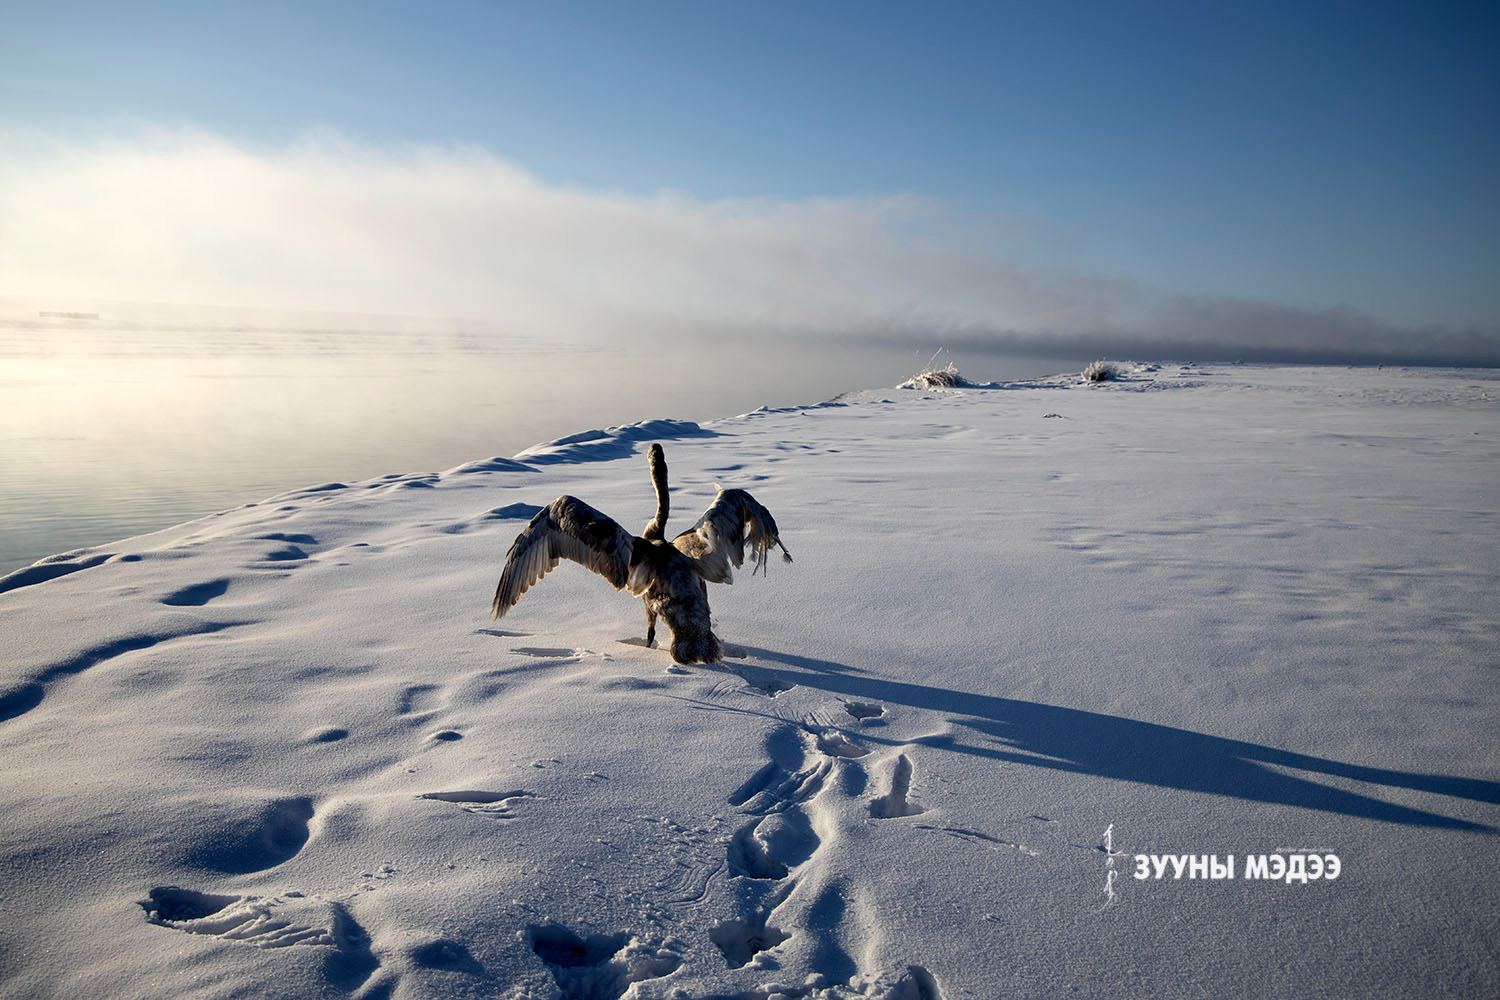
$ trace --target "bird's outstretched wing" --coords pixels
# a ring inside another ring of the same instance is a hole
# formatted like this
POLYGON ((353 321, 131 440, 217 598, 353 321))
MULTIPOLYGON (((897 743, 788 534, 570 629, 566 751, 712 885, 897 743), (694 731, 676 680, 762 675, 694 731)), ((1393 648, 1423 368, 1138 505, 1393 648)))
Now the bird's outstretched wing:
POLYGON ((731 563, 736 568, 742 565, 745 543, 750 544, 753 570, 765 570, 770 551, 777 546, 782 549, 784 561, 791 562, 793 558, 780 541, 776 523, 771 513, 744 490, 720 488, 719 496, 692 528, 673 539, 673 546, 696 562, 699 574, 709 582, 732 583, 731 563))
POLYGON ((558 498, 532 518, 510 547, 490 611, 493 618, 501 617, 520 600, 523 594, 564 559, 576 562, 603 576, 617 589, 627 586, 635 538, 615 521, 574 497, 565 495, 558 498))

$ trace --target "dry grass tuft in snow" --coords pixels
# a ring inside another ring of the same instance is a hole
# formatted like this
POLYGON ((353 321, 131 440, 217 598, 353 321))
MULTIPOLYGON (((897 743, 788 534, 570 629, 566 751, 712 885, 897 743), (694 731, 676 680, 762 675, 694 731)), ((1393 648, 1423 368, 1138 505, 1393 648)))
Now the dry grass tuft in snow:
POLYGON ((1085 381, 1092 382, 1099 382, 1117 380, 1124 374, 1123 369, 1115 363, 1103 360, 1099 360, 1090 364, 1084 369, 1082 374, 1085 381))
POLYGON ((950 356, 944 366, 938 367, 939 358, 945 351, 941 349, 935 353, 924 368, 899 387, 906 388, 956 388, 968 387, 973 384, 963 377, 950 356))

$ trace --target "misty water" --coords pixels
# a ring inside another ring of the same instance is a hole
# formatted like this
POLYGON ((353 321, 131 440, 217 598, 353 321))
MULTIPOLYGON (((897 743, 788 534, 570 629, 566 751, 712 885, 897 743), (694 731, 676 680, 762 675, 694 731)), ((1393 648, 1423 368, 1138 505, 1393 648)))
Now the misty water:
MULTIPOLYGON (((367 322, 325 317, 248 321, 243 317, 118 318, 108 314, 52 315, 16 310, 0 318, 0 575, 52 554, 140 534, 309 484, 359 481, 384 474, 438 471, 489 456, 509 456, 535 443, 587 429, 661 417, 701 421, 770 406, 819 402, 851 389, 894 385, 923 366, 928 354, 913 348, 788 341, 701 343, 670 350, 589 345, 554 346, 460 324, 367 322)), ((965 373, 984 380, 1026 378, 1079 366, 1077 359, 960 358, 965 373)))

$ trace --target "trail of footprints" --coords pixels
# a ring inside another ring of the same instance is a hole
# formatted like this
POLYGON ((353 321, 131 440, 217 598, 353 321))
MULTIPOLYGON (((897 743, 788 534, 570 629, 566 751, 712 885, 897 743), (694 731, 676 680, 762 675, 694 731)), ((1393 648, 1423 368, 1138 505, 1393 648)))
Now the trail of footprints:
MULTIPOLYGON (((853 989, 857 970, 854 961, 835 938, 848 903, 838 878, 816 887, 802 918, 805 927, 777 926, 778 913, 790 902, 802 871, 824 846, 818 826, 836 822, 831 806, 818 804, 822 795, 864 796, 870 779, 862 759, 871 751, 843 731, 814 723, 782 726, 767 736, 766 747, 770 760, 727 798, 747 818, 728 839, 726 860, 737 912, 712 924, 707 934, 730 968, 779 969, 779 962, 769 953, 798 934, 818 934, 812 950, 815 967, 829 979, 843 978, 853 989)), ((888 762, 884 793, 868 799, 867 812, 874 819, 909 818, 925 811, 911 796, 913 765, 908 754, 899 753, 888 762)), ((936 980, 920 966, 911 966, 897 975, 881 976, 879 996, 904 1000, 942 1000, 936 980)), ((852 701, 844 706, 849 715, 860 721, 882 716, 882 706, 852 701)), ((812 993, 806 986, 777 985, 767 988, 790 997, 812 993)), ((750 992, 714 1000, 746 1000, 764 993, 750 992)))
MULTIPOLYGON (((801 935, 813 935, 810 961, 826 986, 775 983, 704 1000, 756 1000, 770 990, 783 996, 879 997, 883 1000, 943 1000, 936 979, 919 966, 864 979, 839 939, 848 903, 840 877, 818 872, 797 901, 792 896, 837 823, 838 803, 860 798, 872 820, 889 820, 921 815, 925 810, 912 793, 914 766, 907 753, 899 752, 879 764, 875 789, 865 762, 871 750, 835 725, 814 719, 773 729, 764 741, 769 761, 727 796, 744 819, 727 839, 724 864, 707 874, 724 871, 734 912, 711 923, 705 934, 730 970, 753 968, 768 974, 781 967, 774 950, 801 935)), ((329 975, 351 991, 383 973, 365 932, 341 903, 292 891, 273 896, 212 894, 174 886, 159 886, 140 904, 149 922, 191 934, 210 935, 260 948, 319 947, 332 950, 329 975)), ((682 940, 642 940, 625 933, 581 936, 557 923, 528 925, 524 939, 569 1000, 618 1000, 635 983, 669 975, 683 965, 690 950, 682 940)), ((424 791, 417 799, 451 804, 473 814, 499 820, 513 820, 534 795, 525 789, 424 791)), ((425 722, 448 705, 451 693, 433 684, 412 684, 398 691, 397 714, 425 722)), ((444 968, 477 964, 461 943, 438 941, 424 947, 432 954, 412 956, 417 965, 444 968)), ((842 710, 857 726, 882 725, 882 705, 848 700, 842 710)), ((528 646, 514 651, 549 663, 570 662, 589 651, 528 646)), ((333 742, 348 735, 343 729, 316 734, 312 742, 333 742)), ((446 730, 432 739, 459 739, 461 734, 446 730)), ((779 685, 765 693, 773 697, 793 685, 779 685)), ((309 809, 297 815, 305 832, 309 809)), ((307 839, 305 833, 291 849, 294 854, 307 839)), ((695 897, 706 896, 706 882, 695 897)))

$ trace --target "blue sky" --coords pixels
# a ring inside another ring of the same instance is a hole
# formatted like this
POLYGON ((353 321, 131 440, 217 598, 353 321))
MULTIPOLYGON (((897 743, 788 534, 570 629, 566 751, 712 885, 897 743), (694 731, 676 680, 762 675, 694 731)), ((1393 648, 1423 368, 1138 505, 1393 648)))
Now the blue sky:
MULTIPOLYGON (((416 148, 482 153, 526 174, 549 193, 578 192, 640 205, 668 191, 710 215, 750 199, 776 216, 823 200, 866 207, 906 198, 926 206, 883 234, 908 246, 937 242, 978 266, 1022 269, 1033 283, 1145 289, 1084 323, 1101 329, 1143 322, 1140 298, 1249 302, 1305 310, 1349 309, 1389 327, 1500 330, 1500 8, 1493 3, 533 4, 482 3, 12 4, 0 42, 0 133, 12 149, 132 142, 167 129, 209 136, 248 157, 277 157, 310 135, 336 136, 353 168, 416 148)), ((1021 329, 1031 313, 991 315, 981 306, 947 316, 960 326, 1021 329)), ((60 172, 38 157, 37 175, 60 172)))

